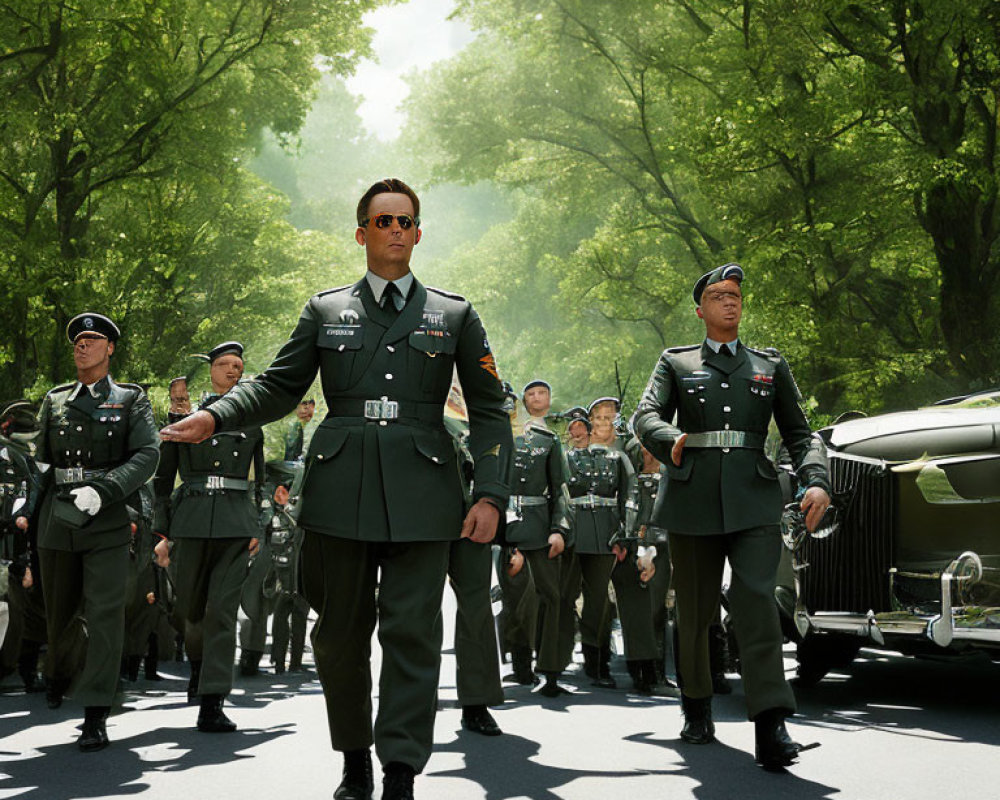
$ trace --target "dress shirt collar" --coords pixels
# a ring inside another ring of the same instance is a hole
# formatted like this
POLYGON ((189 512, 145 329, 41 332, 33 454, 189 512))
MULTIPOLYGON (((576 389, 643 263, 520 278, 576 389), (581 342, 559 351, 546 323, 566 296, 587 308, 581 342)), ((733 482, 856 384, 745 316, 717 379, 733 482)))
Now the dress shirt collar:
POLYGON ((716 353, 719 353, 722 347, 726 347, 729 351, 731 355, 735 356, 737 353, 739 343, 739 339, 737 338, 729 342, 720 342, 706 337, 706 342, 711 349, 716 353))
MULTIPOLYGON (((400 295, 396 300, 397 310, 401 310, 407 299, 414 280, 413 272, 407 272, 404 276, 391 282, 398 288, 400 295)), ((381 305, 382 298, 389 281, 377 275, 369 270, 366 274, 366 278, 373 293, 376 304, 381 305)))
POLYGON ((99 395, 96 389, 96 387, 99 381, 89 384, 84 384, 78 381, 77 382, 68 399, 71 401, 76 400, 80 395, 84 388, 90 393, 93 398, 99 399, 99 395))

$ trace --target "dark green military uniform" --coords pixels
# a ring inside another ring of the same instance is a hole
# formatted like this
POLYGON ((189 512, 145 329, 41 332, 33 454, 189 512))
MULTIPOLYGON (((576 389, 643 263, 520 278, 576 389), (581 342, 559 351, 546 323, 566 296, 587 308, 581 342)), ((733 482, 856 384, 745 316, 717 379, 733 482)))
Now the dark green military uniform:
POLYGON ((537 669, 544 674, 557 675, 565 666, 559 648, 560 614, 560 577, 562 556, 550 560, 548 538, 553 532, 569 538, 565 459, 559 439, 553 432, 528 424, 515 441, 510 480, 512 494, 509 504, 506 540, 523 553, 532 585, 524 589, 537 599, 537 605, 526 602, 524 592, 510 591, 504 584, 504 600, 511 605, 513 625, 507 636, 521 631, 521 636, 512 645, 526 649, 530 660, 531 651, 537 646, 537 669))
MULTIPOLYGON (((156 500, 154 530, 175 541, 176 589, 179 614, 188 623, 186 645, 190 661, 200 664, 197 694, 226 696, 232 688, 237 613, 248 563, 250 539, 261 536, 260 513, 264 475, 263 434, 258 426, 241 432, 219 433, 198 445, 164 442, 154 484, 156 500), (175 479, 178 474, 182 483, 171 502, 175 479)), ((210 396, 199 406, 203 409, 220 400, 220 396, 210 396)))
POLYGON ((303 547, 303 580, 306 597, 319 616, 311 634, 317 666, 324 687, 333 744, 338 751, 363 750, 372 744, 370 642, 377 615, 383 655, 378 714, 373 733, 381 763, 400 762, 419 772, 430 756, 440 663, 442 595, 451 543, 460 536, 465 506, 456 450, 442 420, 454 368, 458 372, 470 418, 470 450, 475 461, 475 495, 505 509, 508 497, 506 480, 511 434, 500 381, 479 317, 463 297, 424 287, 416 280, 401 312, 378 306, 367 278, 357 284, 317 294, 307 302, 295 330, 270 367, 256 379, 241 385, 211 408, 220 430, 235 430, 276 420, 293 410, 320 371, 328 412, 308 447, 298 523, 306 532, 303 547))
MULTIPOLYGON (((568 565, 569 577, 564 583, 562 616, 569 613, 581 588, 583 592, 583 608, 580 620, 581 641, 588 670, 592 660, 598 660, 601 670, 606 673, 611 653, 606 644, 610 627, 608 587, 616 559, 611 546, 611 540, 621 534, 626 516, 626 504, 632 491, 635 472, 623 451, 599 445, 590 445, 587 449, 570 449, 567 455, 573 548, 568 565)), ((569 630, 565 621, 561 619, 563 634, 561 638, 562 658, 566 660, 569 630)), ((610 674, 601 674, 602 680, 610 680, 610 674)))
POLYGON ((778 525, 783 502, 775 468, 762 449, 772 416, 804 484, 828 488, 822 445, 813 436, 799 404, 799 394, 786 361, 775 350, 754 350, 737 343, 736 355, 729 354, 727 344, 718 353, 707 343, 667 350, 661 355, 632 421, 640 441, 664 464, 668 483, 657 499, 651 524, 669 530, 679 624, 680 670, 685 697, 706 698, 712 694, 707 630, 717 615, 723 564, 727 556, 734 572, 730 589, 731 613, 740 650, 749 716, 771 708, 795 710, 794 696, 783 675, 780 629, 773 596, 775 575, 781 549, 778 525), (671 447, 682 432, 690 434, 679 468, 671 462, 671 447))
POLYGON ((153 474, 157 463, 159 441, 150 403, 140 386, 116 383, 108 375, 93 385, 93 394, 80 383, 58 386, 47 394, 40 408, 36 460, 51 467, 42 474, 42 500, 37 514, 39 554, 46 609, 49 646, 45 670, 51 686, 65 686, 73 676, 74 663, 70 631, 82 605, 88 638, 85 662, 74 691, 74 698, 84 706, 109 707, 116 691, 124 636, 124 612, 129 565, 130 520, 126 503, 153 474), (70 519, 76 511, 70 491, 86 486, 96 489, 103 503, 96 516, 76 521, 70 519))
POLYGON ((9 616, 7 629, 0 648, 0 678, 17 670, 29 691, 36 689, 38 654, 46 639, 44 608, 40 583, 26 589, 21 583, 29 566, 34 575, 38 576, 37 563, 32 565, 33 549, 30 544, 31 531, 21 531, 13 522, 20 515, 28 513, 29 498, 38 491, 38 470, 25 445, 0 434, 0 557, 9 562, 7 597, 9 616))

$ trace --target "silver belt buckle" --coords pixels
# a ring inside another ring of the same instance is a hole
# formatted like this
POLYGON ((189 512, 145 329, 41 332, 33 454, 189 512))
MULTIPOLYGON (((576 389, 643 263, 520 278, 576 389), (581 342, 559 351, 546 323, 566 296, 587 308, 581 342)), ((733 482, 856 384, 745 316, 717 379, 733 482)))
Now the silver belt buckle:
POLYGON ((70 483, 80 483, 84 482, 84 468, 79 466, 65 469, 65 482, 70 483))
POLYGON ((215 475, 209 475, 206 480, 206 488, 210 490, 216 490, 224 488, 223 484, 225 479, 221 476, 215 475))
POLYGON ((372 420, 394 420, 399 418, 399 405, 397 401, 390 401, 387 397, 383 396, 380 400, 365 400, 365 418, 372 420))
POLYGON ((745 431, 730 430, 726 430, 722 432, 722 442, 724 447, 741 447, 745 442, 745 431))

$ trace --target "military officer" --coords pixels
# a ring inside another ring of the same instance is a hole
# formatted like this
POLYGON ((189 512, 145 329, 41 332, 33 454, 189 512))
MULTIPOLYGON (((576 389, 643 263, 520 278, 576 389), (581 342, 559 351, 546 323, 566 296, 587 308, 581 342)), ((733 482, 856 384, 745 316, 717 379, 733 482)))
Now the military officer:
POLYGON ((782 546, 779 531, 782 498, 774 466, 762 450, 769 423, 773 417, 806 491, 802 503, 810 531, 815 528, 830 502, 824 450, 812 433, 799 404, 799 393, 786 361, 777 351, 746 348, 739 339, 744 271, 738 264, 726 264, 700 277, 692 293, 699 317, 705 323, 706 339, 700 344, 663 351, 632 420, 634 428, 643 445, 666 465, 667 487, 657 500, 652 523, 669 531, 679 629, 680 672, 685 720, 682 738, 695 743, 712 742, 711 698, 712 692, 708 632, 718 610, 723 563, 727 557, 732 567, 730 611, 742 660, 748 715, 755 723, 757 761, 768 770, 779 770, 793 762, 801 748, 790 739, 783 720, 796 709, 793 693, 783 676, 782 639, 774 597, 775 577, 782 546))
POLYGON ((7 600, 9 611, 9 623, 5 634, 0 636, 0 679, 16 670, 23 681, 27 693, 40 690, 37 672, 39 652, 46 639, 45 618, 40 585, 35 585, 34 576, 39 573, 35 560, 34 531, 29 530, 27 518, 23 516, 29 500, 38 490, 39 474, 24 438, 37 430, 37 421, 31 405, 25 400, 15 400, 0 404, 0 557, 9 562, 7 600))
POLYGON ((294 409, 320 370, 329 414, 316 431, 307 456, 298 517, 303 530, 303 580, 306 597, 319 616, 312 632, 314 654, 326 697, 333 747, 345 753, 343 779, 334 796, 339 800, 371 797, 373 785, 369 748, 374 740, 384 771, 384 799, 412 798, 414 774, 422 770, 431 752, 440 663, 442 595, 451 541, 465 537, 484 544, 492 539, 508 500, 507 471, 512 439, 496 364, 479 317, 465 298, 421 285, 409 270, 410 255, 420 237, 419 200, 411 188, 396 178, 370 186, 358 203, 356 241, 365 248, 368 271, 356 284, 318 293, 307 302, 295 331, 266 371, 208 409, 160 432, 168 440, 198 441, 215 433, 276 420, 294 409), (470 422, 469 447, 475 463, 474 500, 467 514, 454 445, 443 424, 443 412, 455 367, 464 393, 470 422), (373 731, 371 717, 370 639, 377 621, 383 654, 378 713, 373 731))
POLYGON ((546 679, 539 692, 546 697, 555 697, 565 692, 557 683, 564 666, 559 647, 561 602, 560 589, 561 555, 565 548, 569 528, 567 500, 565 456, 558 437, 543 425, 550 405, 551 387, 547 382, 537 379, 526 384, 520 396, 530 416, 521 433, 515 437, 510 480, 512 494, 509 502, 506 540, 524 555, 534 603, 525 602, 524 595, 511 597, 511 601, 519 601, 512 614, 514 633, 521 633, 512 651, 515 673, 527 672, 530 676, 532 651, 537 646, 536 668, 546 679))
POLYGON ((109 375, 110 361, 121 332, 107 316, 86 311, 70 320, 65 331, 73 349, 78 381, 56 387, 47 394, 40 408, 36 460, 49 467, 42 473, 40 507, 37 511, 39 558, 47 618, 48 650, 46 661, 49 706, 59 707, 76 667, 73 630, 81 605, 87 632, 86 656, 72 695, 85 707, 85 718, 78 744, 83 751, 100 750, 108 744, 105 722, 116 690, 124 636, 125 586, 128 574, 130 529, 127 502, 152 475, 157 465, 158 445, 152 409, 144 391, 136 385, 116 383, 109 375))
MULTIPOLYGON (((574 598, 582 587, 583 605, 580 620, 580 633, 585 673, 593 679, 593 685, 613 689, 616 683, 610 672, 610 648, 608 643, 610 627, 608 586, 617 558, 612 548, 613 540, 622 534, 626 516, 626 504, 631 494, 634 481, 634 472, 623 452, 600 444, 591 444, 589 435, 577 440, 567 454, 568 470, 567 483, 570 496, 571 520, 573 544, 568 564, 563 566, 570 572, 566 587, 574 598)), ((583 418, 575 424, 571 422, 571 428, 578 428, 583 418)))
MULTIPOLYGON (((220 433, 201 443, 165 442, 155 480, 154 532, 161 538, 155 548, 160 567, 167 567, 171 558, 176 559, 176 594, 181 618, 188 622, 186 645, 191 664, 192 688, 201 699, 197 727, 202 732, 222 733, 236 730, 236 724, 224 713, 223 704, 232 687, 237 612, 250 556, 258 550, 264 475, 263 432, 256 425, 239 432, 220 433), (179 473, 183 485, 173 494, 175 479, 179 473), (170 555, 171 543, 176 543, 176 554, 170 555)), ((228 340, 208 352, 212 392, 200 403, 200 413, 219 401, 237 385, 244 371, 242 344, 228 340)))

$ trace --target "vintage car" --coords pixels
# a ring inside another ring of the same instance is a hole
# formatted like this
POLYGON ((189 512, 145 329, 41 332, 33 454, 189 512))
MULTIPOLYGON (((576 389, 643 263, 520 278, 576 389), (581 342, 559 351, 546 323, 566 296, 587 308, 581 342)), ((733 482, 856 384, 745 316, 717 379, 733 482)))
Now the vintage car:
POLYGON ((920 410, 846 419, 817 432, 827 446, 837 519, 810 536, 789 512, 782 524, 792 568, 777 595, 789 635, 798 641, 799 681, 816 682, 832 667, 847 667, 861 647, 886 649, 913 655, 963 655, 977 650, 1000 662, 1000 390, 947 400, 920 410))

